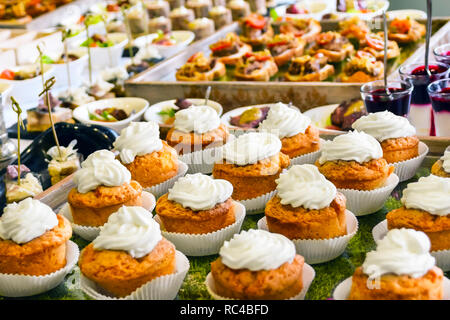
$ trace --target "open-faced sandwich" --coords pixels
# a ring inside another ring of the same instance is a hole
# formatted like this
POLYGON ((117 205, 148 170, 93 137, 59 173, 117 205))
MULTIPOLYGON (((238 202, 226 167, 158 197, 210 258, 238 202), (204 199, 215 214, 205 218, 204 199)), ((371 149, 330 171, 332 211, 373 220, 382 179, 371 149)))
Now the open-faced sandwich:
POLYGON ((349 60, 345 65, 343 69, 343 74, 341 77, 341 82, 356 82, 363 83, 372 81, 377 80, 382 78, 384 73, 384 65, 382 61, 377 61, 375 57, 363 51, 358 51, 356 55, 349 60))
POLYGON ((274 32, 270 23, 270 19, 257 14, 252 13, 244 18, 240 21, 241 31, 240 39, 245 43, 249 44, 253 46, 260 46, 265 44, 271 39, 274 34, 274 32))
POLYGON ((417 41, 425 35, 426 31, 426 27, 414 20, 409 18, 405 19, 399 19, 397 18, 392 21, 389 26, 388 31, 388 36, 389 40, 393 40, 402 43, 408 43, 417 41))
POLYGON ((285 34, 292 34, 296 37, 300 37, 309 44, 314 41, 316 37, 321 31, 321 27, 320 22, 312 18, 306 19, 298 19, 286 18, 286 20, 281 23, 279 29, 280 33, 285 34))
POLYGON ((303 54, 306 43, 303 39, 297 38, 291 34, 278 34, 266 44, 271 53, 278 67, 287 64, 293 57, 297 57, 303 54))
POLYGON ((176 73, 176 79, 179 81, 211 81, 218 78, 224 76, 226 72, 225 65, 221 62, 216 59, 212 59, 204 56, 203 52, 198 52, 189 58, 185 65, 178 69, 176 73))
POLYGON ((313 56, 306 55, 292 59, 291 64, 288 70, 285 74, 285 80, 295 82, 300 81, 322 81, 326 79, 334 74, 335 70, 333 66, 327 63, 329 59, 324 55, 320 53, 313 56))
POLYGON ((358 16, 352 16, 354 17, 339 22, 339 26, 340 34, 345 37, 349 38, 354 38, 360 41, 365 39, 365 37, 369 32, 370 34, 370 30, 368 26, 365 21, 361 20, 358 16))
MULTIPOLYGON (((383 31, 378 33, 368 33, 363 40, 360 41, 360 49, 364 50, 372 55, 378 60, 384 60, 384 42, 383 31)), ((387 59, 397 58, 400 54, 400 50, 397 42, 392 40, 388 40, 387 49, 387 59)))
POLYGON ((267 81, 278 72, 278 68, 273 58, 268 50, 246 53, 240 61, 236 65, 235 73, 235 77, 239 80, 254 81, 267 81))
POLYGON ((317 36, 314 44, 310 51, 312 54, 321 53, 328 57, 328 61, 336 63, 342 61, 353 53, 354 49, 353 45, 349 41, 348 39, 337 32, 329 31, 327 32, 321 33, 317 36))
POLYGON ((242 42, 237 34, 233 33, 228 33, 225 38, 220 40, 214 44, 210 45, 211 52, 211 57, 216 59, 226 65, 235 65, 243 56, 245 54, 252 51, 251 46, 242 42))

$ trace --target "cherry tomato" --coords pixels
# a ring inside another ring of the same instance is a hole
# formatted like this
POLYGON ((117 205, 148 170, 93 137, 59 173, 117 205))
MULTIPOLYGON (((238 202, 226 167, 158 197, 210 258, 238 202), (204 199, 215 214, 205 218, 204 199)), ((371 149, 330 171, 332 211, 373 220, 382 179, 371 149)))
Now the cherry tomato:
POLYGON ((334 34, 331 32, 324 32, 326 33, 322 33, 317 36, 317 43, 321 45, 324 45, 331 42, 334 38, 334 34))
POLYGON ((192 62, 194 61, 200 56, 201 52, 198 52, 196 53, 190 57, 187 61, 188 62, 192 62))
POLYGON ((356 57, 361 58, 367 58, 372 61, 375 61, 376 59, 371 53, 366 51, 360 50, 358 50, 355 55, 356 57))
POLYGON ((288 44, 288 41, 286 40, 282 40, 277 42, 272 43, 268 43, 267 46, 267 47, 271 48, 274 47, 288 44))
POLYGON ((15 73, 12 71, 8 69, 6 69, 0 74, 0 78, 3 79, 10 80, 14 80, 15 73))
POLYGON ((213 52, 222 50, 228 48, 232 46, 232 43, 228 41, 221 41, 217 43, 211 45, 210 48, 213 52))
POLYGON ((396 33, 397 33, 407 34, 411 27, 411 22, 409 19, 399 20, 401 19, 396 19, 392 21, 389 27, 390 30, 396 33))
POLYGON ((266 23, 266 21, 264 17, 260 15, 256 14, 249 14, 245 19, 245 23, 251 27, 251 28, 258 29, 263 29, 266 23))
POLYGON ((368 45, 372 48, 379 51, 384 49, 384 42, 379 36, 372 34, 367 34, 365 38, 367 42, 368 45))

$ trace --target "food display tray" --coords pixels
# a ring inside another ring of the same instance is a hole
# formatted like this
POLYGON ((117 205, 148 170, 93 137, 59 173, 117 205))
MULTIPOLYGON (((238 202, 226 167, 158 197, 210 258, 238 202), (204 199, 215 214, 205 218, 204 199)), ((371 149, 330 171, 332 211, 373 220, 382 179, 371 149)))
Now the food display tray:
MULTIPOLYGON (((200 51, 207 52, 209 45, 216 42, 230 32, 236 32, 239 28, 237 22, 223 28, 211 36, 192 44, 184 51, 160 63, 127 81, 125 85, 128 95, 146 98, 152 104, 161 101, 183 97, 198 98, 204 97, 207 87, 212 86, 211 99, 221 103, 225 112, 240 106, 253 105, 276 101, 291 102, 303 111, 318 106, 337 103, 360 96, 360 83, 322 82, 281 82, 215 81, 195 82, 175 81, 176 70, 182 66, 190 56, 200 51)), ((450 30, 449 17, 433 18, 434 32, 431 42, 432 46, 440 41, 450 30)), ((395 77, 401 65, 419 59, 423 54, 423 41, 408 49, 409 57, 403 57, 403 64, 394 64, 391 68, 390 76, 395 77)), ((337 21, 321 21, 323 30, 334 30, 337 25, 337 21)))
MULTIPOLYGON (((372 228, 385 218, 386 213, 401 206, 400 198, 403 190, 409 182, 416 181, 419 177, 429 175, 431 166, 443 153, 445 149, 450 143, 450 138, 428 137, 420 137, 421 141, 427 144, 430 150, 424 161, 414 177, 407 181, 400 183, 394 190, 386 202, 384 207, 375 213, 366 216, 358 217, 359 228, 357 233, 352 239, 343 254, 331 261, 324 263, 312 265, 316 275, 306 295, 306 299, 313 300, 322 300, 331 297, 334 288, 345 279, 351 276, 356 268, 361 265, 367 252, 375 249, 375 243, 372 236, 372 228)), ((203 257, 188 257, 190 261, 190 269, 178 294, 177 299, 185 300, 212 299, 205 286, 205 279, 210 270, 210 263, 216 259, 219 255, 212 255, 203 257)), ((73 270, 58 287, 39 295, 25 298, 29 299, 75 299, 79 300, 90 299, 80 288, 80 271, 77 265, 73 270)), ((56 212, 66 202, 68 193, 73 186, 70 176, 59 183, 45 191, 37 198, 52 207, 56 212)), ((247 215, 243 223, 242 230, 257 228, 257 221, 262 218, 264 214, 247 215)), ((74 234, 71 240, 78 244, 80 250, 90 243, 74 234)), ((335 135, 325 134, 320 134, 323 139, 332 139, 335 135)), ((450 272, 445 272, 446 277, 450 277, 450 272)), ((0 297, 0 299, 8 299, 0 297)))

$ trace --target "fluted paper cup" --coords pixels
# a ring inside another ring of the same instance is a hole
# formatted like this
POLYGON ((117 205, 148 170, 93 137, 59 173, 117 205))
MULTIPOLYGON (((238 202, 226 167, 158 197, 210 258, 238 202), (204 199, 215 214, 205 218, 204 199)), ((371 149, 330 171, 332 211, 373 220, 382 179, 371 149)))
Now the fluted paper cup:
MULTIPOLYGON (((349 277, 339 284, 335 289, 333 293, 333 299, 336 300, 348 300, 349 297, 352 284, 352 277, 349 277)), ((450 281, 448 278, 444 277, 443 282, 443 300, 450 300, 450 281)))
MULTIPOLYGON (((431 251, 430 253, 436 260, 436 265, 440 268, 445 272, 450 270, 450 250, 440 250, 438 251, 431 251)), ((372 230, 372 235, 376 243, 385 237, 389 230, 387 220, 383 220, 383 221, 376 225, 372 230)))
POLYGON ((8 297, 23 297, 35 295, 51 290, 60 284, 64 279, 67 274, 69 274, 78 261, 79 253, 79 248, 73 241, 67 241, 66 260, 66 266, 50 274, 41 276, 36 276, 13 274, 0 274, 0 295, 8 297))
POLYGON ((154 279, 141 286, 129 295, 122 298, 113 297, 104 292, 96 283, 86 277, 82 273, 80 276, 80 283, 82 291, 94 299, 99 300, 171 300, 175 299, 187 273, 190 266, 189 262, 186 256, 179 251, 176 251, 176 271, 172 274, 161 276, 154 279))
POLYGON ((347 200, 346 205, 347 209, 354 213, 357 216, 362 216, 370 214, 375 212, 383 208, 385 202, 399 182, 398 176, 393 172, 386 181, 384 186, 373 190, 366 190, 344 189, 336 189, 340 192, 344 194, 347 200))
MULTIPOLYGON (((358 229, 358 221, 355 215, 347 209, 346 212, 347 234, 342 236, 329 239, 300 239, 292 240, 296 248, 297 253, 303 256, 308 264, 316 264, 326 262, 335 259, 343 253, 352 237, 355 235, 358 229)), ((270 231, 268 228, 266 217, 264 217, 257 222, 258 228, 266 231, 270 231)))
POLYGON ((238 200, 238 202, 245 206, 247 215, 252 215, 260 213, 263 213, 267 202, 278 192, 275 190, 271 192, 270 192, 258 197, 250 199, 242 200, 238 200))
MULTIPOLYGON (((302 277, 303 287, 299 294, 291 298, 285 300, 304 300, 306 294, 315 276, 315 272, 313 268, 309 265, 306 262, 303 267, 302 277)), ((216 300, 238 300, 231 298, 223 297, 216 293, 214 280, 212 274, 208 273, 205 283, 208 293, 216 300)))
MULTIPOLYGON (((302 155, 295 157, 290 159, 290 167, 294 165, 313 164, 314 164, 321 154, 321 150, 319 148, 319 150, 302 155)), ((320 143, 322 146, 325 140, 321 139, 320 140, 320 143)))
POLYGON ((168 189, 172 188, 174 184, 179 178, 184 176, 187 173, 188 169, 188 165, 181 161, 179 161, 179 166, 178 170, 177 175, 157 185, 143 189, 146 191, 154 195, 156 199, 160 197, 164 194, 168 192, 168 189))
MULTIPOLYGON (((91 241, 95 239, 100 233, 101 227, 96 227, 79 225, 74 223, 69 204, 65 203, 62 207, 59 213, 65 217, 70 221, 73 231, 76 234, 87 241, 91 241)), ((152 212, 156 204, 155 197, 150 192, 143 191, 143 207, 148 211, 152 212)))
POLYGON ((414 176, 421 165, 425 157, 428 153, 429 149, 427 145, 423 142, 419 142, 419 154, 417 157, 407 160, 399 162, 391 163, 395 168, 395 174, 399 177, 399 181, 402 182, 410 179, 414 176))
POLYGON ((235 201, 235 222, 232 224, 220 230, 204 234, 191 234, 171 232, 165 231, 160 218, 157 214, 154 219, 161 225, 162 236, 172 242, 178 250, 189 256, 203 256, 217 254, 225 241, 230 240, 234 234, 239 233, 241 227, 245 216, 245 207, 241 204, 235 201))

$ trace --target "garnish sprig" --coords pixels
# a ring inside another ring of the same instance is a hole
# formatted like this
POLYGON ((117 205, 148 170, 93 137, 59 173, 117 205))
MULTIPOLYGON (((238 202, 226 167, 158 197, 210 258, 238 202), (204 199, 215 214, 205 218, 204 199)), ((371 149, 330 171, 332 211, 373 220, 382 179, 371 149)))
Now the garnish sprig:
POLYGON ((21 117, 22 110, 19 104, 12 95, 10 98, 12 103, 12 107, 13 111, 17 114, 17 135, 18 145, 17 149, 18 169, 17 168, 18 176, 18 185, 22 184, 21 183, 21 157, 20 152, 21 132, 21 128, 25 129, 25 127, 23 121, 21 117))

